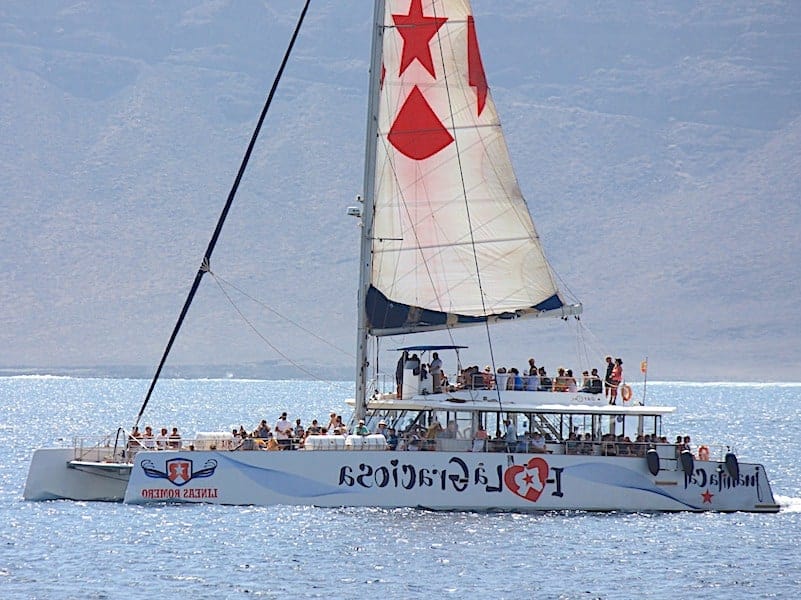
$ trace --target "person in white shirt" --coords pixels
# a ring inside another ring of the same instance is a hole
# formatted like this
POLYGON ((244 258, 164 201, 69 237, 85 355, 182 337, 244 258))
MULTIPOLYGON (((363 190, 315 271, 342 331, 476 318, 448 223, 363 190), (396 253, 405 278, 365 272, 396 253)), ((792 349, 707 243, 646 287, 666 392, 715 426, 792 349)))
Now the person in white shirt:
POLYGON ((287 413, 283 412, 280 418, 277 422, 274 428, 275 432, 275 438, 281 446, 288 446, 290 441, 290 437, 291 425, 287 419, 287 413))
POLYGON ((155 437, 156 446, 159 450, 163 450, 167 448, 168 442, 168 431, 166 427, 162 427, 159 434, 155 437))

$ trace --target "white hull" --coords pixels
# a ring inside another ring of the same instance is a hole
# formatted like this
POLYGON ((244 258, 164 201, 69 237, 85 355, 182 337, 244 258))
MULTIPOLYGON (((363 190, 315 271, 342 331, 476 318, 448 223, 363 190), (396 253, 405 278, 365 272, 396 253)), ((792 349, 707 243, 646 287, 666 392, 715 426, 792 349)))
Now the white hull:
POLYGON ((60 499, 94 501, 121 501, 124 496, 131 470, 131 465, 108 463, 108 452, 100 449, 83 454, 80 462, 75 462, 76 450, 71 448, 37 449, 33 455, 23 496, 27 500, 47 500, 60 499))
POLYGON ((650 475, 644 458, 535 454, 362 451, 199 451, 151 451, 138 453, 126 485, 121 470, 116 479, 109 474, 116 469, 80 470, 66 466, 72 451, 40 450, 35 455, 24 497, 31 499, 67 498, 89 500, 123 500, 128 503, 177 502, 198 502, 233 505, 277 505, 416 507, 439 510, 504 510, 524 512, 554 510, 619 511, 725 511, 778 512, 763 466, 742 463, 737 483, 726 474, 723 462, 696 461, 691 475, 685 475, 675 460, 663 459, 657 476, 650 475))

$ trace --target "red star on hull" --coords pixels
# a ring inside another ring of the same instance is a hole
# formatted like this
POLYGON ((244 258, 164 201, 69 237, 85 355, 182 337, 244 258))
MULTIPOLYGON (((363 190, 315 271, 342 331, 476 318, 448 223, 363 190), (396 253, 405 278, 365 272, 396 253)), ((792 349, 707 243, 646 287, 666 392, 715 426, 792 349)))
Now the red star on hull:
POLYGON ((703 503, 712 503, 712 499, 714 496, 714 494, 711 494, 708 489, 703 493, 701 494, 703 501, 703 503))

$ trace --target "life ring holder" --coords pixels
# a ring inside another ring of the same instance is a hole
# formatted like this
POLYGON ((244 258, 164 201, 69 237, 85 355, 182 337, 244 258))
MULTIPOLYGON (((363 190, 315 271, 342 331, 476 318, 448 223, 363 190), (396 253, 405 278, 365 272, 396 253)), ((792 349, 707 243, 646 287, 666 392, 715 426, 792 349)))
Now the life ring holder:
POLYGON ((627 384, 623 384, 620 388, 621 397, 624 402, 629 402, 633 395, 631 386, 627 384))
POLYGON ((701 445, 698 449, 698 459, 701 461, 708 461, 710 456, 709 448, 705 445, 701 445))

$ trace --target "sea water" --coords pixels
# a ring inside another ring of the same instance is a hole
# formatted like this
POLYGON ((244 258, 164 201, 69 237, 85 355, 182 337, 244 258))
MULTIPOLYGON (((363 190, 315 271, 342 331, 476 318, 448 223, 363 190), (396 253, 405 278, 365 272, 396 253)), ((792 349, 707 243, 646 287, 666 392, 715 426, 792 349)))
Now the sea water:
MULTIPOLYGON (((400 509, 163 505, 141 506, 63 501, 25 502, 21 498, 32 450, 80 435, 108 434, 121 424, 130 427, 147 390, 148 381, 43 377, 0 377, 0 598, 432 598, 797 598, 801 593, 801 450, 798 439, 801 384, 648 383, 645 403, 675 405, 679 411, 664 422, 666 436, 691 434, 694 445, 732 444, 743 461, 763 462, 782 510, 779 514, 474 513, 400 509)), ((353 384, 293 381, 167 380, 160 382, 141 423, 179 428, 186 437, 195 432, 255 427, 263 417, 272 425, 284 410, 307 425, 314 417, 326 423, 331 410, 349 417, 343 401, 352 395, 353 384)))

